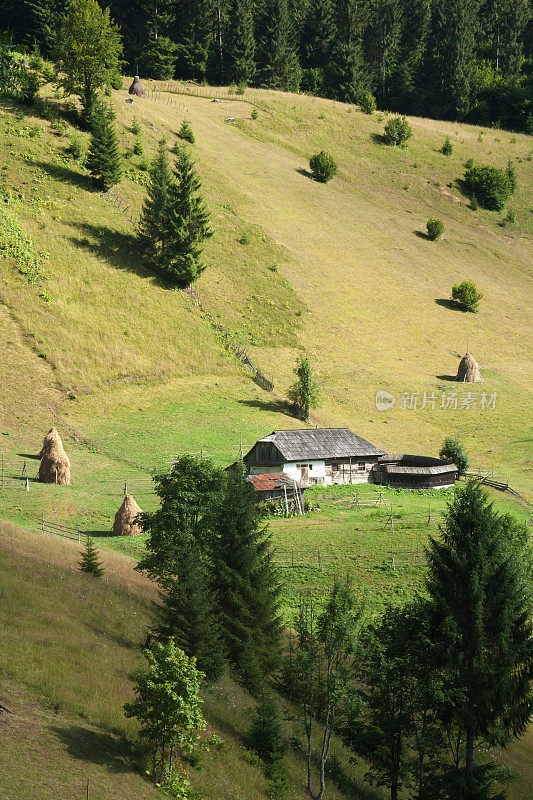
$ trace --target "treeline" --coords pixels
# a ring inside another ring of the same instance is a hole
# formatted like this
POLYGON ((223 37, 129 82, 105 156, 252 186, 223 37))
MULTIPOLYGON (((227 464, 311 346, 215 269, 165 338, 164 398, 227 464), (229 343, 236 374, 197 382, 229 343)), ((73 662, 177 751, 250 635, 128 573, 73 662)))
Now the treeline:
MULTIPOLYGON (((533 131, 533 26, 530 0, 355 0, 109 0, 107 4, 122 33, 126 71, 160 79, 187 79, 225 85, 232 83, 303 91, 355 103, 368 91, 376 96, 379 106, 405 113, 466 120, 533 131)), ((29 46, 35 42, 45 55, 55 23, 67 3, 63 0, 6 0, 1 27, 9 27, 20 41, 29 46)))

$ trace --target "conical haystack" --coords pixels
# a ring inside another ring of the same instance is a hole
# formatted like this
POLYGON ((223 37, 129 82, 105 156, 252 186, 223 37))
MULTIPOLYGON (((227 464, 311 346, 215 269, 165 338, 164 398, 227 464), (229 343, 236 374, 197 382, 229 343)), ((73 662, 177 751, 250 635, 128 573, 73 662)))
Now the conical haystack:
POLYGON ((70 462, 64 448, 60 437, 56 429, 52 428, 46 436, 43 443, 43 447, 40 454, 41 462, 39 467, 38 480, 44 483, 51 483, 59 485, 70 485, 70 462))
POLYGON ((146 93, 141 83, 138 75, 135 75, 132 83, 129 88, 129 94, 136 95, 136 96, 145 97, 146 93))
POLYGON ((466 382, 482 382, 483 380, 477 363, 471 354, 467 352, 460 362, 456 378, 457 381, 466 382))
POLYGON ((142 514, 142 510, 130 494, 126 494, 122 504, 116 514, 113 527, 113 534, 117 536, 133 536, 142 534, 143 531, 139 521, 139 515, 142 514))
POLYGON ((39 454, 39 458, 41 458, 46 454, 47 454, 53 449, 63 449, 63 444, 60 436, 56 428, 52 427, 49 431, 44 438, 42 448, 39 454))

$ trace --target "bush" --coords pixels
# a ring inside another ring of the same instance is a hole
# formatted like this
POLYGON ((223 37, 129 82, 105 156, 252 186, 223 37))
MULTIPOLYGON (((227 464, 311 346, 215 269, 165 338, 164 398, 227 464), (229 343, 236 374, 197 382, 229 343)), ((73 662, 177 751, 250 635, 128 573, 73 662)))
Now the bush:
POLYGON ((469 459, 463 446, 457 438, 451 437, 447 437, 444 442, 439 453, 439 458, 455 464, 458 468, 458 475, 463 475, 469 466, 469 459))
POLYGON ((512 194, 516 189, 516 174, 515 169, 509 157, 506 172, 508 178, 512 194))
POLYGON ((466 165, 464 181, 467 192, 471 198, 475 197, 481 207, 491 210, 502 210, 513 192, 513 180, 506 171, 490 166, 477 166, 470 160, 466 165))
POLYGON ((452 285, 452 298, 466 309, 474 313, 478 312, 478 305, 484 294, 478 292, 476 285, 470 281, 464 281, 459 285, 452 285))
POLYGON ((479 204, 476 197, 474 196, 471 198, 470 205, 471 210, 476 211, 478 210, 479 206, 479 204))
POLYGON ((248 744, 264 762, 269 762, 275 760, 277 756, 282 754, 284 749, 283 732, 279 718, 278 707, 272 695, 268 692, 264 692, 252 716, 252 723, 248 738, 248 744))
POLYGON ((313 177, 316 181, 324 183, 328 182, 337 172, 338 167, 333 158, 324 151, 321 151, 311 157, 309 163, 313 177))
POLYGON ((69 146, 68 150, 69 152, 75 160, 82 163, 86 152, 86 145, 84 140, 81 134, 73 134, 69 139, 69 146))
POLYGON ((441 148, 441 152, 445 155, 451 155, 453 151, 453 145, 451 141, 449 136, 448 135, 445 139, 443 144, 441 148))
POLYGON ((246 83, 242 82, 237 85, 237 86, 235 91, 237 95, 244 95, 247 88, 247 87, 246 83))
POLYGON ((141 127, 136 117, 133 117, 131 127, 131 133, 135 136, 140 136, 141 132, 141 127))
POLYGON ((254 121, 255 120, 258 118, 258 113, 257 109, 254 108, 251 113, 251 117, 254 121))
POLYGON ((183 120, 181 127, 177 135, 183 140, 187 141, 192 144, 196 141, 192 130, 188 121, 187 120, 183 120))
POLYGON ((363 93, 359 99, 358 103, 362 111, 367 114, 371 114, 375 111, 377 107, 375 98, 372 93, 367 91, 363 93))
POLYGON ((516 220, 516 213, 513 209, 509 209, 506 215, 500 223, 501 227, 505 227, 515 224, 516 220))
POLYGON ((281 754, 276 754, 274 758, 265 765, 265 775, 269 782, 269 796, 277 800, 285 800, 290 786, 290 782, 288 772, 281 754))
POLYGON ((32 71, 26 70, 23 75, 21 82, 21 100, 24 105, 33 105, 35 97, 40 87, 40 80, 38 74, 32 71))
POLYGON ((393 146, 405 147, 407 142, 412 136, 412 130, 405 116, 397 116, 392 118, 386 123, 384 137, 386 143, 393 146))
POLYGON ((143 145, 140 136, 136 136, 133 147, 133 153, 138 156, 142 156, 144 153, 143 145))
POLYGON ((243 232, 239 238, 238 237, 238 241, 240 244, 247 245, 251 243, 251 236, 249 233, 243 232))
POLYGON ((443 222, 439 219, 429 218, 426 224, 428 238, 433 241, 437 240, 442 234, 444 230, 444 226, 443 222))

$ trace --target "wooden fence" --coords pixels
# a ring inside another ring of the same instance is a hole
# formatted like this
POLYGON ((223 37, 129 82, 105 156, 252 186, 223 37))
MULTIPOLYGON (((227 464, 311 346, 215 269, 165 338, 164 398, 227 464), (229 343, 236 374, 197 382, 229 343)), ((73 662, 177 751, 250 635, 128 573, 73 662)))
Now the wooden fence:
POLYGON ((43 514, 40 520, 39 528, 43 534, 50 534, 57 535, 77 541, 81 544, 81 537, 87 534, 76 527, 65 525, 67 524, 58 523, 48 518, 43 514))

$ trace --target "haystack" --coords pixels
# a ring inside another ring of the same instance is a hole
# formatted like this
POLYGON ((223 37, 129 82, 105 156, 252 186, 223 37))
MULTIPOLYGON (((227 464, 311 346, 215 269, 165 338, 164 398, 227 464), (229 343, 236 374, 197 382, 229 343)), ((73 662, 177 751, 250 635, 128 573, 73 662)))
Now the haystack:
POLYGON ((136 96, 145 97, 146 93, 141 83, 138 75, 135 75, 132 83, 129 88, 128 93, 136 96))
POLYGON ((56 449, 58 448, 63 449, 63 444, 59 434, 56 428, 52 427, 49 431, 44 438, 42 448, 39 454, 39 458, 42 458, 44 455, 49 453, 52 449, 56 449))
POLYGON ((471 354, 467 352, 460 362, 456 378, 457 381, 466 382, 482 382, 483 380, 477 363, 471 354))
POLYGON ((64 448, 60 437, 56 429, 52 428, 46 436, 43 443, 43 447, 39 455, 41 459, 38 476, 39 481, 45 483, 51 483, 59 485, 70 485, 70 462, 64 448))
POLYGON ((133 536, 142 534, 143 531, 138 518, 142 511, 134 499, 130 494, 126 494, 122 504, 116 514, 113 527, 113 534, 117 536, 133 536))

